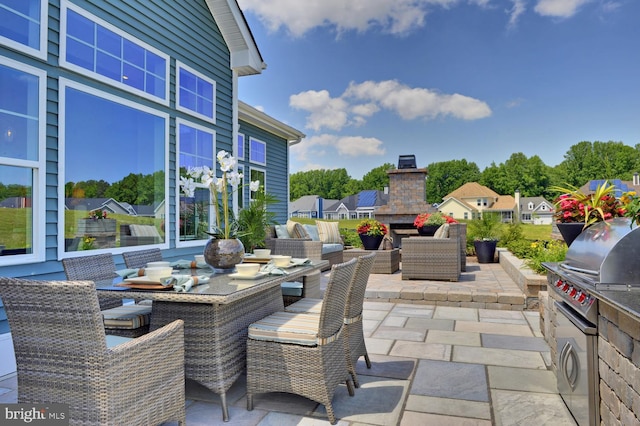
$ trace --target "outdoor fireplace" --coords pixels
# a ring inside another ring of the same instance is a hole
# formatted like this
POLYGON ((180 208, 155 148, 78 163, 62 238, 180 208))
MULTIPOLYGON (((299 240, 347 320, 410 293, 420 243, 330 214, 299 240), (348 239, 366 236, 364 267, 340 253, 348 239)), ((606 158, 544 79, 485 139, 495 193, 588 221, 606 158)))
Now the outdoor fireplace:
POLYGON ((389 196, 388 203, 376 210, 376 219, 388 226, 390 235, 396 248, 401 247, 401 239, 406 236, 418 234, 413 224, 415 217, 421 213, 437 211, 426 202, 426 184, 427 168, 416 168, 415 156, 400 156, 397 169, 387 171, 389 178, 389 196))

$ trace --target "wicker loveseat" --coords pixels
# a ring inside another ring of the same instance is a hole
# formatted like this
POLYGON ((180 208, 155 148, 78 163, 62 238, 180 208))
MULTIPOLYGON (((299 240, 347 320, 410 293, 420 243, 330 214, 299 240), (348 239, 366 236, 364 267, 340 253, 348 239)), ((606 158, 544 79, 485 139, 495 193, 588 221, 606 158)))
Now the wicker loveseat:
POLYGON ((266 247, 272 250, 272 254, 276 254, 291 255, 292 257, 318 259, 318 254, 320 255, 320 259, 329 261, 329 266, 324 270, 328 270, 333 264, 343 263, 343 257, 344 245, 338 234, 332 241, 319 235, 318 225, 303 225, 299 223, 288 221, 286 225, 280 225, 270 226, 267 232, 267 236, 265 241, 266 247), (325 238, 325 242, 321 239, 325 238))

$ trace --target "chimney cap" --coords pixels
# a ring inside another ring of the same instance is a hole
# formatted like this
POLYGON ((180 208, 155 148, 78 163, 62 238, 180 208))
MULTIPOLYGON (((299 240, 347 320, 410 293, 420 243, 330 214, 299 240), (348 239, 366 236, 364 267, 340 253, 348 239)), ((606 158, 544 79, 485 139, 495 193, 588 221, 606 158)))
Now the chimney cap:
POLYGON ((417 168, 416 162, 415 155, 400 155, 398 161, 398 169, 404 169, 413 168, 413 169, 417 168))

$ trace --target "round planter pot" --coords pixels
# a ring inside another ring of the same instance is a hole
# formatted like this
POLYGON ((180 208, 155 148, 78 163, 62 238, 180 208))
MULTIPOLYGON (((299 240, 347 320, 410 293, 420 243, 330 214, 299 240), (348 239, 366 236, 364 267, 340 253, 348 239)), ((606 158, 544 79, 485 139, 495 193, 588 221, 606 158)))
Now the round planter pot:
POLYGON ((440 226, 441 225, 425 225, 422 227, 418 227, 417 230, 419 235, 422 236, 433 236, 437 230, 440 226))
POLYGON ((371 236, 362 234, 358 234, 363 244, 364 249, 367 250, 378 250, 382 241, 384 237, 383 235, 371 236))
POLYGON ((239 239, 219 239, 211 238, 206 245, 203 254, 206 263, 212 267, 218 272, 231 272, 236 265, 242 262, 244 255, 244 247, 242 243, 239 239))
POLYGON ((479 263, 494 263, 495 259, 495 252, 497 244, 497 241, 491 240, 479 240, 474 242, 474 246, 476 253, 477 258, 479 263))

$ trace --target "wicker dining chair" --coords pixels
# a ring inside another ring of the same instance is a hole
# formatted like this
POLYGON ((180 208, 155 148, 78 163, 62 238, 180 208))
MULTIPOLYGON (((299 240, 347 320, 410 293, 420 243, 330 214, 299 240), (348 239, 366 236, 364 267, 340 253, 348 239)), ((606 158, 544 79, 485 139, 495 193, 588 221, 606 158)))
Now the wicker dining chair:
MULTIPOLYGON (((151 304, 132 304, 123 306, 122 301, 118 299, 100 298, 99 301, 103 316, 106 330, 108 334, 117 335, 125 337, 138 337, 149 332, 152 308, 151 304)), ((70 280, 107 281, 118 277, 112 254, 106 253, 80 257, 63 259, 62 262, 66 277, 70 280)))
MULTIPOLYGON (((369 277, 375 261, 376 255, 376 251, 371 251, 357 258, 357 263, 352 285, 348 295, 344 317, 345 349, 348 369, 352 377, 355 387, 359 388, 359 383, 356 375, 355 368, 358 359, 363 355, 367 368, 371 368, 371 364, 365 344, 363 328, 363 318, 362 318, 364 298, 369 277)), ((319 314, 322 309, 323 299, 304 298, 299 301, 285 307, 286 312, 300 313, 319 314)))
POLYGON ((160 249, 156 248, 152 248, 154 249, 149 249, 126 252, 122 254, 125 265, 128 268, 142 268, 146 266, 150 262, 163 261, 162 253, 160 249))
POLYGON ((8 318, 17 367, 18 403, 35 404, 63 403, 69 406, 69 424, 98 425, 160 424, 169 421, 178 421, 181 426, 185 424, 184 327, 182 319, 137 339, 132 339, 106 335, 94 282, 88 281, 40 281, 1 277, 0 282, 0 293, 8 318))
POLYGON ((336 424, 336 419, 332 404, 333 396, 339 384, 345 381, 350 395, 354 394, 350 375, 346 363, 343 321, 346 302, 356 265, 356 259, 332 266, 328 285, 324 297, 321 315, 277 312, 249 326, 247 345, 247 410, 253 410, 253 396, 260 393, 275 392, 286 392, 303 396, 324 405, 331 424, 336 424))

